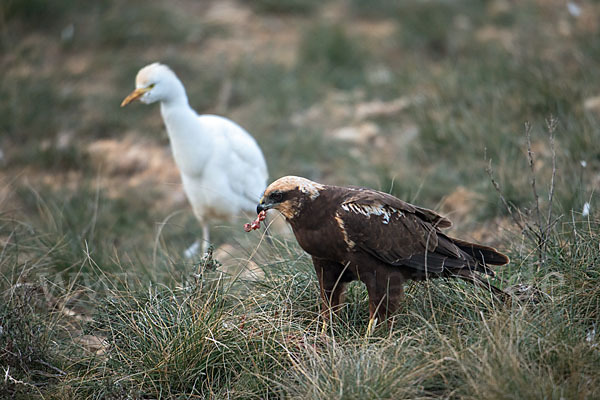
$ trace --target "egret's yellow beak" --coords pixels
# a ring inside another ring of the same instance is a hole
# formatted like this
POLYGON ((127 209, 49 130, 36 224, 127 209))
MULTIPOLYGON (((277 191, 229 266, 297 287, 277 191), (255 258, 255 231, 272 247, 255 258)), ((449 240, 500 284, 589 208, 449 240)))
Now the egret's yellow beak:
POLYGON ((132 92, 122 101, 121 106, 122 107, 123 107, 136 100, 151 89, 151 87, 143 87, 145 88, 140 88, 136 89, 132 92))

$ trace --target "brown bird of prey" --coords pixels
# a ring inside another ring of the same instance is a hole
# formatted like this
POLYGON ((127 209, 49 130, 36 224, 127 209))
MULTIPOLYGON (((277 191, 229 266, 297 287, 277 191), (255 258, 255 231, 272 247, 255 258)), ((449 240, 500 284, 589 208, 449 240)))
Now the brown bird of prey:
POLYGON ((332 186, 320 184, 301 177, 287 176, 275 181, 267 187, 257 207, 257 213, 271 209, 277 210, 284 216, 291 227, 299 244, 312 258, 320 286, 320 293, 323 303, 322 311, 324 319, 340 306, 347 283, 356 280, 362 281, 368 290, 370 318, 368 332, 377 322, 387 319, 398 307, 403 294, 403 283, 408 280, 422 280, 440 277, 457 277, 486 288, 499 295, 505 294, 502 290, 491 285, 484 277, 495 275, 489 265, 504 265, 509 261, 508 257, 489 247, 449 237, 439 229, 451 227, 450 221, 431 210, 415 206, 383 192, 365 188, 332 186))

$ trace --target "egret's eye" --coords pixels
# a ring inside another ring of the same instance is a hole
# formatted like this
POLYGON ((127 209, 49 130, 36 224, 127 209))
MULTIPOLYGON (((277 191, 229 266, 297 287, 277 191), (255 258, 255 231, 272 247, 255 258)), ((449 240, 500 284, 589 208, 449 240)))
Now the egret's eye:
POLYGON ((281 192, 274 192, 270 195, 270 199, 275 202, 279 202, 282 200, 283 196, 281 192))
POLYGON ((151 84, 147 87, 150 89, 154 88, 155 86, 154 82, 153 84, 151 84))

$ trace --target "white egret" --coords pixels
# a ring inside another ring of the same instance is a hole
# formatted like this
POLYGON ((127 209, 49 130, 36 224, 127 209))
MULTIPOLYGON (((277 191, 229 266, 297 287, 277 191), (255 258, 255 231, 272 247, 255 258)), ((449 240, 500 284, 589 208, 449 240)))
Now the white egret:
MULTIPOLYGON (((236 123, 224 117, 213 115, 199 115, 190 107, 184 86, 175 74, 168 66, 158 63, 154 63, 144 67, 138 72, 135 82, 136 89, 123 100, 122 107, 137 99, 146 104, 160 102, 161 115, 166 126, 174 159, 180 171, 184 190, 196 216, 202 227, 202 248, 205 253, 209 244, 209 221, 216 220, 231 221, 233 217, 245 211, 252 212, 256 211, 256 205, 266 187, 267 169, 263 153, 253 137, 236 123)), ((200 245, 197 240, 186 252, 186 256, 192 257, 200 245)))

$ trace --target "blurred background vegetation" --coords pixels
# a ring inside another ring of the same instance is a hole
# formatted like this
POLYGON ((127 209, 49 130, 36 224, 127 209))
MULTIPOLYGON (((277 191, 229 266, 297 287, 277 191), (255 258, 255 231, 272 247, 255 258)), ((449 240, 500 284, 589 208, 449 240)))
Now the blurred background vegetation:
POLYGON ((600 2, 592 0, 404 0, 203 0, 145 1, 3 0, 0 4, 0 282, 5 304, 0 307, 0 365, 8 377, 0 394, 103 398, 179 396, 330 398, 344 386, 348 398, 438 397, 501 398, 515 392, 530 398, 565 396, 595 397, 600 377, 587 368, 598 359, 598 351, 580 347, 599 320, 599 292, 585 283, 598 278, 597 190, 600 186, 600 2), (213 226, 215 243, 245 271, 251 256, 261 270, 262 282, 224 289, 218 282, 198 283, 199 268, 215 274, 213 261, 183 260, 180 253, 199 235, 199 228, 183 195, 157 106, 134 105, 122 110, 119 102, 133 89, 136 70, 156 60, 169 65, 185 84, 191 104, 199 113, 217 113, 235 120, 255 137, 266 155, 271 180, 291 173, 329 184, 369 186, 443 213, 455 222, 454 234, 496 246, 512 255, 513 263, 500 273, 504 283, 557 281, 548 293, 578 293, 578 298, 559 296, 545 312, 501 314, 504 324, 476 312, 491 307, 476 300, 458 323, 450 310, 472 293, 462 285, 457 298, 446 296, 457 288, 412 286, 407 297, 413 308, 392 340, 382 340, 369 347, 354 343, 364 335, 364 291, 355 287, 337 336, 354 344, 344 349, 318 340, 313 354, 299 332, 314 329, 317 293, 309 262, 292 241, 258 248, 259 235, 244 235, 239 224, 213 226), (242 312, 264 331, 260 337, 225 329, 216 336, 226 347, 194 347, 198 337, 243 314, 219 291, 244 293, 268 294, 242 312), (366 357, 376 361, 357 369, 369 384, 354 388, 357 376, 329 376, 325 371, 361 362, 366 357), (188 328, 160 337, 157 325, 142 335, 151 315, 164 317, 160 324, 180 324, 188 328), (511 328, 532 344, 542 336, 557 353, 536 352, 533 345, 510 342, 511 328), (446 343, 429 323, 435 313, 450 326, 446 343), (110 343, 112 354, 107 360, 81 339, 110 343), (165 359, 165 345, 186 349, 189 359, 165 359), (527 153, 528 141, 535 161, 537 208, 527 153), (490 379, 487 386, 476 387, 467 367, 490 379), (463 368, 459 373, 440 360, 457 356, 463 368), (530 319, 560 327, 540 334, 530 319), (552 211, 557 220, 534 219, 535 210, 552 211), (489 165, 509 207, 505 207, 488 174, 489 165), (438 301, 435 309, 418 301, 425 292, 438 301), (498 364, 506 368, 504 381, 486 368, 498 364), (563 315, 581 320, 569 331, 563 315), (509 210, 520 210, 522 226, 515 222, 509 210), (189 369, 185 379, 168 373, 189 369), (78 319, 63 313, 67 303, 78 319), (411 376, 410 367, 430 376, 411 376), (533 381, 542 385, 539 392, 530 391, 533 381), (473 346, 459 339, 463 330, 473 346), (150 344, 135 336, 157 339, 150 344), (136 313, 142 323, 127 319, 136 313), (494 341, 502 344, 487 353, 494 341), (392 365, 390 375, 379 373, 392 365))

